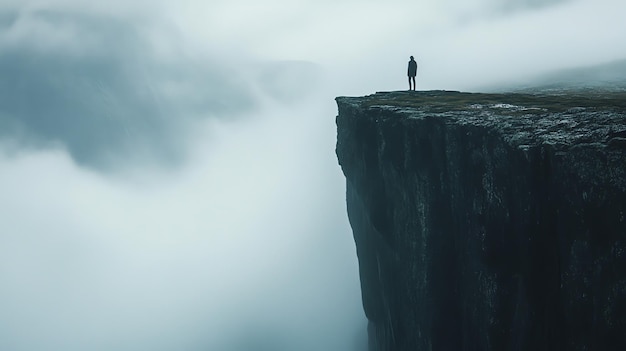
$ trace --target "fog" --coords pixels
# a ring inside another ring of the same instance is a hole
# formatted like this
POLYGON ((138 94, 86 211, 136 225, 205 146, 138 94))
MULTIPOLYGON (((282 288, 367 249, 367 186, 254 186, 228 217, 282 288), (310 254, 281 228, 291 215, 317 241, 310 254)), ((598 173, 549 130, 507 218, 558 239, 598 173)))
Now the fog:
POLYGON ((621 18, 626 5, 610 0, 538 1, 446 0, 435 3, 415 1, 267 1, 262 6, 253 1, 116 1, 93 3, 75 0, 26 1, 6 0, 0 4, 0 350, 327 350, 364 350, 366 321, 361 308, 357 259, 345 210, 343 177, 335 159, 334 97, 404 89, 407 56, 415 55, 419 64, 418 89, 460 89, 477 91, 491 84, 507 84, 557 70, 604 63, 626 58, 625 27, 621 18))

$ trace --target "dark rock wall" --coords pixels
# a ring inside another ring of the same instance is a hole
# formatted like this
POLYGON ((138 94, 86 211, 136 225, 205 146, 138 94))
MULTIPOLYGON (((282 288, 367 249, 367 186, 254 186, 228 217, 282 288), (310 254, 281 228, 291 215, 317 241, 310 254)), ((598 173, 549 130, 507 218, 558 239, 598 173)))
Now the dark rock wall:
MULTIPOLYGON (((358 253, 364 310, 369 321, 370 349, 379 351, 452 350, 626 350, 626 153, 624 147, 616 144, 620 134, 611 135, 614 126, 602 126, 594 139, 557 144, 538 141, 522 145, 514 128, 504 131, 497 118, 487 123, 440 111, 435 114, 420 107, 394 107, 391 101, 378 106, 371 99, 339 98, 337 156, 347 180, 347 207, 358 253)), ((557 117, 546 112, 536 116, 528 116, 530 128, 557 117)), ((612 111, 610 123, 626 131, 625 117, 612 111)))

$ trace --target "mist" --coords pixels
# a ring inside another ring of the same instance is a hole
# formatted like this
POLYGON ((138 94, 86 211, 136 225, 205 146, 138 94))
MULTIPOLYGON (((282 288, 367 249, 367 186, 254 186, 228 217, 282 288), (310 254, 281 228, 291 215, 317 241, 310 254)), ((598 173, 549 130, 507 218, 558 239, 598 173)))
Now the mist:
POLYGON ((414 54, 419 64, 418 89, 478 90, 492 83, 508 83, 560 69, 599 64, 626 58, 626 47, 618 44, 626 32, 620 16, 626 5, 610 0, 532 1, 449 0, 440 2, 272 1, 260 6, 250 1, 172 2, 115 1, 92 5, 78 0, 2 2, 0 10, 0 250, 0 350, 364 350, 366 321, 362 311, 356 255, 346 214, 344 180, 335 158, 334 96, 406 89, 406 60, 414 54))
POLYGON ((357 273, 348 229, 343 216, 341 184, 335 174, 323 170, 332 168, 330 157, 320 157, 323 153, 306 149, 311 140, 329 131, 302 121, 288 121, 296 116, 274 109, 256 122, 209 129, 211 140, 195 145, 198 151, 190 157, 190 166, 165 175, 135 170, 128 175, 105 175, 78 167, 63 150, 47 150, 2 158, 0 182, 3 193, 0 256, 4 286, 0 298, 2 302, 2 348, 7 350, 72 349, 211 349, 258 350, 251 346, 261 341, 270 349, 345 349, 356 341, 360 324, 357 273))

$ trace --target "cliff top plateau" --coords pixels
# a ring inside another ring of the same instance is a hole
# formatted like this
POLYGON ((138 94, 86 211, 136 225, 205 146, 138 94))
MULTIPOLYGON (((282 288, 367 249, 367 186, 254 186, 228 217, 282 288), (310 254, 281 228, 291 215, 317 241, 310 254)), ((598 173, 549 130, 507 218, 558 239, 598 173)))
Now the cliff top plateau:
POLYGON ((592 94, 570 93, 557 95, 509 93, 468 93, 453 91, 425 91, 411 92, 400 91, 396 92, 381 92, 363 97, 337 97, 340 112, 347 109, 369 110, 376 113, 374 117, 381 120, 403 116, 408 120, 415 119, 435 118, 444 119, 446 123, 489 128, 499 133, 508 143, 521 149, 540 144, 547 145, 559 151, 580 144, 590 147, 626 148, 626 92, 597 92, 592 94))

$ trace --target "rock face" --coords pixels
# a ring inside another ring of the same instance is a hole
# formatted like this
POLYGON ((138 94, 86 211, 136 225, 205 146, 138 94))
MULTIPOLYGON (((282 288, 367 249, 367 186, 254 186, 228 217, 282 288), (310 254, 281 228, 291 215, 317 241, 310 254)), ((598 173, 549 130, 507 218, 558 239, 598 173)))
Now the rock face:
POLYGON ((626 350, 626 93, 612 93, 602 96, 491 94, 474 94, 440 91, 379 93, 361 98, 339 97, 337 156, 347 180, 347 208, 358 252, 364 310, 369 321, 370 349, 379 351, 456 350, 626 350))

